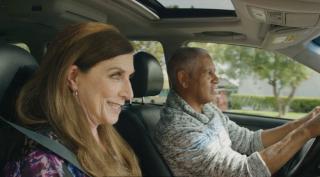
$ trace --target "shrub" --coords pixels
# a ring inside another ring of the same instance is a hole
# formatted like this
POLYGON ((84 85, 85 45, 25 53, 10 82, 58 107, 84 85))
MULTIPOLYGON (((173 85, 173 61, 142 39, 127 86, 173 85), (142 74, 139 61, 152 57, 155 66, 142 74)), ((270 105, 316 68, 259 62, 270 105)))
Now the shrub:
MULTIPOLYGON (((241 109, 246 107, 247 108, 254 110, 266 110, 277 111, 277 103, 275 97, 271 96, 260 96, 246 95, 232 94, 230 98, 230 104, 229 104, 231 109, 241 109)), ((320 98, 314 98, 298 97, 294 97, 292 101, 289 106, 289 109, 294 112, 305 112, 305 113, 310 111, 315 107, 319 105, 320 105, 320 98)), ((288 97, 281 97, 281 99, 285 99, 288 97)))
POLYGON ((275 110, 276 108, 276 104, 275 99, 274 97, 266 96, 262 96, 244 95, 232 94, 231 96, 230 103, 231 109, 240 109, 244 107, 248 107, 254 110, 275 110))
POLYGON ((298 97, 294 99, 290 105, 290 109, 295 112, 308 112, 312 110, 315 107, 319 105, 320 105, 320 98, 310 98, 298 97))

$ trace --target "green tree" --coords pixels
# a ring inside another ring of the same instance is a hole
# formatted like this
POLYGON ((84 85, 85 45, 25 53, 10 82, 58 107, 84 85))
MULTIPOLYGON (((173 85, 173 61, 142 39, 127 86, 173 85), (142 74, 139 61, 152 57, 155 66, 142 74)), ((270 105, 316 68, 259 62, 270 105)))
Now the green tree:
POLYGON ((286 113, 298 86, 299 86, 301 82, 307 79, 309 75, 309 70, 302 65, 296 62, 288 57, 278 53, 269 52, 261 50, 256 49, 256 54, 253 60, 253 69, 252 67, 253 72, 257 74, 261 79, 266 79, 272 87, 273 94, 277 101, 277 105, 280 118, 282 116, 286 113), (283 95, 282 91, 286 88, 290 89, 289 94, 287 95, 283 95), (285 96, 286 97, 281 97, 281 96, 285 96))
POLYGON ((139 51, 144 51, 149 53, 155 56, 158 60, 160 62, 161 66, 165 66, 165 64, 163 48, 160 42, 154 41, 131 41, 134 48, 136 52, 139 51))

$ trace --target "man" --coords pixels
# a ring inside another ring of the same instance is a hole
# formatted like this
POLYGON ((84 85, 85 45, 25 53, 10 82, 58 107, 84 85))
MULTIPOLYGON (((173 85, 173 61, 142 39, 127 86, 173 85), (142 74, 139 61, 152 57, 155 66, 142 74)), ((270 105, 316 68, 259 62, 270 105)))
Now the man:
POLYGON ((218 82, 218 79, 215 73, 215 67, 210 56, 204 49, 196 48, 182 48, 177 50, 168 63, 168 71, 171 87, 165 107, 161 113, 161 119, 157 125, 155 132, 155 140, 161 152, 171 168, 175 176, 203 176, 226 177, 269 177, 283 166, 310 138, 320 135, 320 121, 319 108, 314 109, 310 114, 303 118, 272 129, 253 132, 234 123, 215 106, 211 103, 215 96, 215 88, 218 82))

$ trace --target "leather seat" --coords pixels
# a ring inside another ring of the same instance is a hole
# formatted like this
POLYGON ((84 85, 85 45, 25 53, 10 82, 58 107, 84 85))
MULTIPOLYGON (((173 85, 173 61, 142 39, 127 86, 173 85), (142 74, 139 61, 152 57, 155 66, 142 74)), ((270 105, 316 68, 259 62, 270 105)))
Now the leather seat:
MULTIPOLYGON (((0 115, 6 119, 12 122, 16 122, 15 107, 15 101, 18 94, 23 85, 30 77, 34 72, 38 65, 35 59, 25 50, 19 47, 5 43, 0 43, 0 108, 0 115)), ((7 125, 1 122, 0 125, 0 171, 5 163, 9 158, 14 158, 23 142, 23 135, 7 125)))
MULTIPOLYGON (((160 111, 163 106, 148 104, 128 104, 121 113, 116 127, 125 140, 129 143, 137 155, 139 160, 143 176, 173 176, 172 173, 159 152, 152 139, 152 131, 160 118, 160 111)), ((134 55, 134 60, 135 74, 131 80, 133 90, 135 99, 147 96, 153 96, 157 95, 161 92, 163 85, 163 76, 160 64, 154 56, 145 52, 139 52, 134 55)))
POLYGON ((30 53, 23 49, 19 47, 9 44, 4 43, 0 45, 0 82, 1 80, 0 89, 0 115, 8 119, 11 121, 15 122, 14 117, 15 99, 20 90, 25 82, 29 79, 34 72, 38 65, 36 61, 30 53))

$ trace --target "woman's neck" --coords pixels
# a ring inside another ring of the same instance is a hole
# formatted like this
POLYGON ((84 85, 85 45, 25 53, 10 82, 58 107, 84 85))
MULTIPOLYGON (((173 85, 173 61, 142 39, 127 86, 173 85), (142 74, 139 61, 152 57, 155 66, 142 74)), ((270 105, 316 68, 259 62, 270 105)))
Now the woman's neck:
POLYGON ((99 125, 94 124, 91 120, 90 122, 91 126, 90 126, 92 134, 98 145, 103 149, 105 149, 102 142, 101 143, 100 137, 98 131, 98 127, 99 125))

